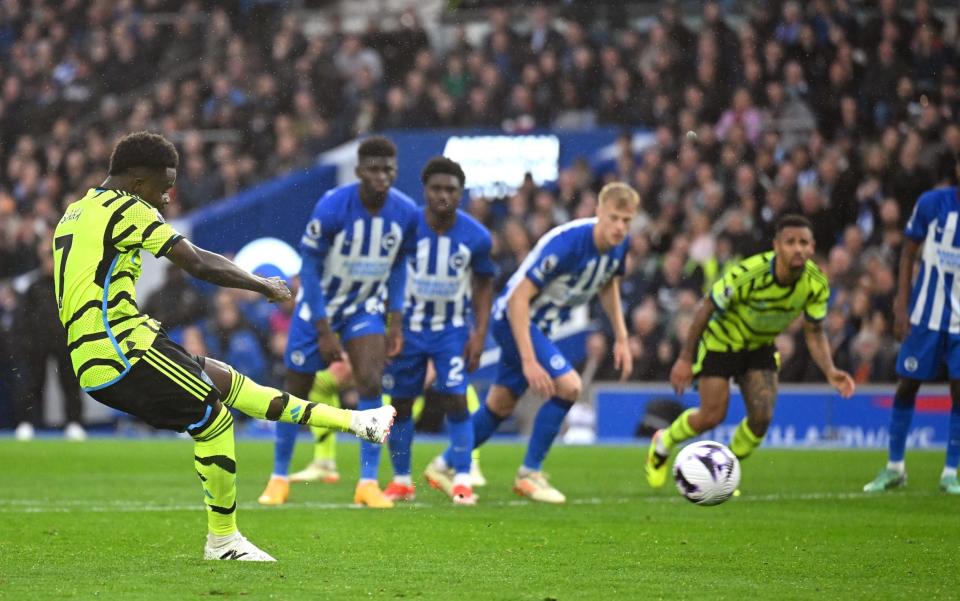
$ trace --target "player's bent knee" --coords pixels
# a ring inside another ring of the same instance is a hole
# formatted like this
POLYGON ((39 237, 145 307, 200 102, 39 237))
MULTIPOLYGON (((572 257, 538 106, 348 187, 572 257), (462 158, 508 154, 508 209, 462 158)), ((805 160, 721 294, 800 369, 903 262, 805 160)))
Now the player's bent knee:
POLYGON ((582 390, 582 381, 580 377, 575 371, 571 371, 556 380, 557 395, 563 399, 572 402, 579 400, 582 390))

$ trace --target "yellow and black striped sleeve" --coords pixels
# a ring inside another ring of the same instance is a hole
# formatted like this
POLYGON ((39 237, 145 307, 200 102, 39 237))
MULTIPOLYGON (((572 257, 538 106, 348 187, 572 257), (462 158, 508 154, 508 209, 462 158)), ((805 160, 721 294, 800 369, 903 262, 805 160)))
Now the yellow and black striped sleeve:
POLYGON ((767 257, 763 255, 756 255, 743 260, 724 274, 711 288, 709 295, 716 309, 721 312, 726 311, 733 303, 744 300, 745 295, 741 289, 769 269, 767 257))
POLYGON ((810 281, 810 293, 808 296, 808 300, 804 308, 804 316, 808 321, 819 322, 825 318, 828 310, 828 302, 830 295, 830 290, 828 281, 826 277, 818 267, 808 265, 806 274, 810 281))
POLYGON ((125 210, 122 217, 114 226, 113 234, 116 247, 122 251, 129 251, 137 249, 143 249, 159 258, 167 254, 176 242, 184 237, 164 220, 158 211, 140 199, 132 199, 136 202, 125 210))

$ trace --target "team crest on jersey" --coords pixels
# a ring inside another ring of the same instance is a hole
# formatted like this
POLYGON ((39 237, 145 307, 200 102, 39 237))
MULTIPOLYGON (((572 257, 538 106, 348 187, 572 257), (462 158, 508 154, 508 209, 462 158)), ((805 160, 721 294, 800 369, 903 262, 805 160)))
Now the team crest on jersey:
POLYGON ((467 254, 459 250, 450 257, 450 265, 453 269, 457 271, 462 271, 466 267, 467 263, 467 254))
POLYGON ((919 364, 917 358, 910 356, 905 359, 904 364, 905 369, 910 372, 915 372, 918 368, 919 364))
POLYGON ((543 259, 540 265, 542 272, 546 274, 552 272, 556 267, 558 263, 558 257, 552 253, 543 259))
POLYGON ((393 390, 395 383, 395 381, 392 375, 388 374, 384 374, 382 377, 382 388, 389 390, 393 390))
POLYGON ((384 250, 389 251, 393 250, 399 243, 400 240, 398 235, 394 232, 389 232, 384 235, 381 241, 381 245, 384 250))
POLYGON ((566 363, 565 359, 561 354, 556 354, 551 357, 550 362, 550 366, 555 370, 559 370, 563 368, 566 363))
POLYGON ((304 365, 305 361, 305 356, 303 352, 298 350, 292 352, 290 357, 291 361, 294 365, 300 366, 304 365))
POLYGON ((311 219, 307 226, 307 237, 316 240, 320 237, 320 219, 311 219))

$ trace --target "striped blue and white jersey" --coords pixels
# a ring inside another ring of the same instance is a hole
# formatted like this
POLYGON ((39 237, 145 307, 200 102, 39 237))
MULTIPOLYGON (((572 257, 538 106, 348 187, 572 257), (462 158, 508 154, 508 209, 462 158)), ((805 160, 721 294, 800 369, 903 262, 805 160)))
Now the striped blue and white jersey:
POLYGON ((301 284, 296 311, 301 318, 311 323, 326 316, 334 325, 344 318, 360 312, 371 314, 384 313, 386 301, 391 311, 402 310, 405 257, 414 250, 418 209, 414 201, 398 190, 390 188, 384 207, 374 216, 362 204, 359 193, 359 182, 329 190, 316 204, 300 244, 303 265, 301 269, 301 284))
POLYGON ((513 293, 524 278, 531 280, 539 290, 532 300, 530 310, 531 322, 549 336, 557 325, 566 320, 574 307, 588 303, 614 277, 623 275, 625 258, 629 244, 629 237, 603 254, 597 249, 593 236, 593 229, 597 222, 596 218, 576 220, 555 228, 542 237, 518 268, 494 304, 493 317, 497 320, 506 319, 507 303, 513 293))
POLYGON ((921 268, 913 287, 909 309, 910 323, 915 326, 923 326, 931 330, 960 333, 960 233, 957 228, 960 215, 960 203, 956 187, 929 190, 920 196, 905 230, 907 236, 923 244, 921 259, 921 268))
POLYGON ((424 209, 420 209, 418 219, 415 254, 407 261, 407 274, 405 312, 405 323, 410 332, 439 331, 449 328, 459 328, 467 325, 471 310, 473 274, 493 277, 496 271, 491 256, 492 239, 488 230, 467 213, 458 210, 454 225, 446 233, 438 234, 427 223, 424 209))

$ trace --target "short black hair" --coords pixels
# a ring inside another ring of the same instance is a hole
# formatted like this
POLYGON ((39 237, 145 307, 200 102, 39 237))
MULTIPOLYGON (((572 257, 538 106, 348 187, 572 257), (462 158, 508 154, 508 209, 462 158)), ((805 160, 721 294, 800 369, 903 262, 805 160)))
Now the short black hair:
POLYGON ((442 174, 455 176, 459 180, 461 188, 465 186, 465 174, 459 163, 443 156, 437 156, 430 159, 422 170, 421 177, 421 182, 425 185, 431 176, 437 174, 442 174))
POLYGON ((812 232, 813 228, 812 224, 807 217, 799 214, 788 214, 781 217, 776 223, 775 229, 776 234, 780 234, 783 229, 790 227, 801 227, 806 228, 812 232))
POLYGON ((380 136, 373 136, 364 140, 360 145, 358 149, 358 158, 362 159, 366 157, 389 158, 397 156, 397 149, 394 143, 386 137, 380 136))
POLYGON ((111 155, 108 175, 120 175, 125 173, 130 169, 139 167, 154 169, 177 168, 179 164, 179 155, 174 145, 161 135, 145 131, 141 131, 126 135, 117 143, 111 155))

